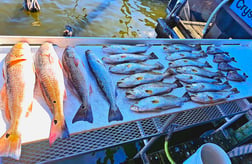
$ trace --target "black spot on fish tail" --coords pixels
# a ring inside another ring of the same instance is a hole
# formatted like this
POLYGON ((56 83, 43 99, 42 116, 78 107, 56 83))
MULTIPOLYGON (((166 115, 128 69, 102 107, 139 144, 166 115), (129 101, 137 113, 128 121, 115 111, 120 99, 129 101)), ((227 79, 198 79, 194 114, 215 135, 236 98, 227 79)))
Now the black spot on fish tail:
POLYGON ((123 117, 117 105, 116 104, 115 109, 111 109, 113 108, 110 106, 108 120, 109 122, 114 121, 118 121, 123 120, 123 117))
POLYGON ((182 97, 186 98, 186 102, 187 101, 191 100, 191 97, 188 92, 185 92, 185 93, 182 97))
POLYGON ((243 73, 244 78, 248 78, 248 75, 245 74, 247 73, 243 73))
POLYGON ((153 51, 151 54, 150 52, 149 59, 158 59, 158 58, 153 51))
POLYGON ((86 105, 81 104, 81 106, 79 108, 72 121, 72 123, 74 123, 78 121, 87 121, 91 123, 93 123, 93 117, 91 107, 90 105, 84 106, 86 105))

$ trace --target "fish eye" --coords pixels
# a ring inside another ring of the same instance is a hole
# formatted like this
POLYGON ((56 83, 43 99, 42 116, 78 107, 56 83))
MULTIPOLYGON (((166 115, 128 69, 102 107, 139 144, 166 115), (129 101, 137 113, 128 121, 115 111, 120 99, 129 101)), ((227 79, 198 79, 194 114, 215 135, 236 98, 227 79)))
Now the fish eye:
POLYGON ((57 124, 57 120, 54 120, 54 124, 56 125, 57 124))
POLYGON ((54 105, 56 102, 57 101, 53 101, 54 105))
POLYGON ((7 139, 10 135, 8 132, 6 135, 6 137, 7 139))

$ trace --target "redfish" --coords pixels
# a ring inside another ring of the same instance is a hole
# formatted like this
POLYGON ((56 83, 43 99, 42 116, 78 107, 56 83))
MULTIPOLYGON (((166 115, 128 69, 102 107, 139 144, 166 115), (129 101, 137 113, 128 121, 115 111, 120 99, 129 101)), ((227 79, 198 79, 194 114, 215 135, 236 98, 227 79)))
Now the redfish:
POLYGON ((33 99, 33 95, 35 83, 35 76, 34 65, 29 44, 27 43, 19 42, 13 46, 13 47, 7 55, 5 59, 3 68, 4 84, 0 94, 1 99, 1 105, 5 112, 6 119, 9 123, 9 128, 6 132, 0 139, 0 156, 4 156, 11 157, 18 160, 21 154, 21 137, 20 122, 22 122, 22 119, 25 118, 32 109, 33 99))
POLYGON ((43 96, 53 115, 53 119, 52 120, 50 133, 49 140, 50 145, 55 142, 56 138, 68 138, 69 134, 67 126, 65 120, 63 109, 63 102, 65 98, 66 100, 66 90, 65 88, 63 75, 62 66, 58 57, 51 43, 43 43, 37 52, 35 58, 35 64, 37 79, 40 84, 41 90, 43 94, 43 96))

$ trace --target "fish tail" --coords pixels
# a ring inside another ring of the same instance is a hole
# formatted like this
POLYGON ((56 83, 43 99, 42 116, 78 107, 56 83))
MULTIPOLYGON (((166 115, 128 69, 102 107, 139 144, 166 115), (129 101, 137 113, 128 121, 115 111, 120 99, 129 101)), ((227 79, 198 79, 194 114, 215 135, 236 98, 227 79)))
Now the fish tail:
POLYGON ((195 44, 195 46, 194 46, 197 50, 201 50, 202 49, 200 44, 195 44))
POLYGON ((237 88, 233 88, 232 90, 231 88, 231 93, 232 91, 234 95, 235 94, 240 93, 237 88))
POLYGON ((115 107, 110 106, 108 120, 109 122, 114 121, 118 121, 123 120, 123 117, 117 105, 115 105, 115 107))
POLYGON ((91 123, 93 123, 93 117, 92 110, 90 105, 85 105, 81 104, 81 106, 79 108, 72 121, 72 123, 74 123, 78 121, 87 121, 91 123))
POLYGON ((9 157, 13 158, 17 160, 19 160, 21 153, 21 134, 16 131, 9 129, 0 139, 0 156, 9 157))
POLYGON ((50 146, 59 138, 60 138, 64 139, 69 137, 69 133, 67 125, 65 121, 65 120, 61 122, 58 120, 57 120, 54 118, 51 124, 51 127, 49 139, 50 146))
POLYGON ((176 73, 175 69, 171 68, 167 68, 165 72, 163 72, 167 74, 167 76, 171 75, 175 75, 176 73))
POLYGON ((220 71, 217 71, 218 76, 220 77, 224 77, 225 76, 222 71, 218 70, 220 71))
POLYGON ((237 62, 233 56, 231 59, 231 61, 237 62))
POLYGON ((157 67, 157 69, 163 69, 164 68, 163 64, 162 64, 159 62, 155 63, 155 64, 157 67))
POLYGON ((202 50, 198 52, 201 54, 202 54, 203 57, 207 57, 208 56, 207 53, 206 53, 202 50))
POLYGON ((158 59, 158 58, 153 51, 151 54, 150 52, 149 59, 158 59))
POLYGON ((179 88, 183 87, 183 86, 179 80, 177 80, 174 82, 177 86, 177 88, 179 88))
POLYGON ((230 82, 226 81, 222 84, 226 84, 227 86, 227 88, 232 88, 232 86, 228 83, 230 82))
POLYGON ((207 60, 205 63, 206 67, 211 68, 213 67, 208 63, 208 62, 207 60))
POLYGON ((245 73, 243 73, 243 76, 246 78, 248 78, 248 75, 245 73))
POLYGON ((186 99, 185 101, 187 101, 191 100, 191 97, 188 92, 185 92, 185 93, 182 97, 186 99))

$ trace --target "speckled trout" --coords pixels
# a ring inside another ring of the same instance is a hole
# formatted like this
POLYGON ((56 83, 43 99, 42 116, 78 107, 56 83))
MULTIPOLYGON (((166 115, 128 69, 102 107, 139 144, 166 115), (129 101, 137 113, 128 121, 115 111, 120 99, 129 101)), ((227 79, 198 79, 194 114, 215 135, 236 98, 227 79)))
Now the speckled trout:
POLYGON ((157 112, 161 110, 165 110, 173 108, 182 106, 184 102, 188 101, 190 100, 190 96, 186 92, 182 97, 172 96, 174 95, 157 96, 153 96, 142 99, 137 102, 130 107, 131 110, 137 112, 153 112, 157 111, 157 112))
POLYGON ((201 46, 199 44, 193 45, 178 43, 173 43, 175 44, 168 45, 163 48, 165 52, 173 52, 182 51, 186 51, 188 52, 201 50, 201 46))
POLYGON ((218 83, 212 84, 214 83, 197 83, 187 84, 185 87, 188 92, 194 92, 192 93, 211 91, 221 91, 223 90, 232 88, 232 87, 228 82, 227 80, 226 82, 222 83, 218 83))
POLYGON ((63 108, 63 102, 66 97, 66 92, 63 75, 62 66, 58 57, 54 49, 52 44, 47 42, 43 44, 38 50, 35 57, 35 64, 37 79, 40 85, 43 96, 45 100, 53 115, 53 119, 52 120, 50 133, 49 140, 50 146, 54 143, 57 138, 68 138, 69 134, 65 119, 63 108))
POLYGON ((0 96, 1 98, 1 109, 5 110, 6 119, 9 123, 9 128, 5 133, 0 139, 0 156, 4 156, 11 157, 18 160, 21 154, 21 134, 20 123, 28 114, 32 110, 33 96, 34 89, 35 83, 35 70, 30 47, 27 43, 19 42, 13 46, 13 47, 7 55, 5 59, 3 68, 4 84, 1 90, 0 96))
POLYGON ((116 87, 113 82, 110 74, 106 68, 104 64, 91 50, 87 50, 86 53, 86 57, 90 68, 96 78, 97 82, 101 89, 104 93, 110 105, 109 112, 108 120, 109 122, 123 120, 123 117, 117 105, 116 99, 117 97, 116 87))
POLYGON ((91 106, 89 102, 90 97, 92 92, 92 88, 89 82, 86 68, 81 58, 77 53, 74 48, 69 47, 64 50, 62 58, 62 62, 63 66, 68 78, 68 82, 74 89, 77 93, 78 98, 82 103, 72 121, 73 123, 77 121, 81 121, 81 120, 90 122, 91 123, 93 122, 93 118, 91 106))
POLYGON ((169 61, 173 61, 181 59, 196 59, 204 57, 208 57, 207 56, 204 52, 205 51, 194 51, 190 52, 184 51, 177 51, 179 52, 168 53, 166 57, 167 60, 169 61))

